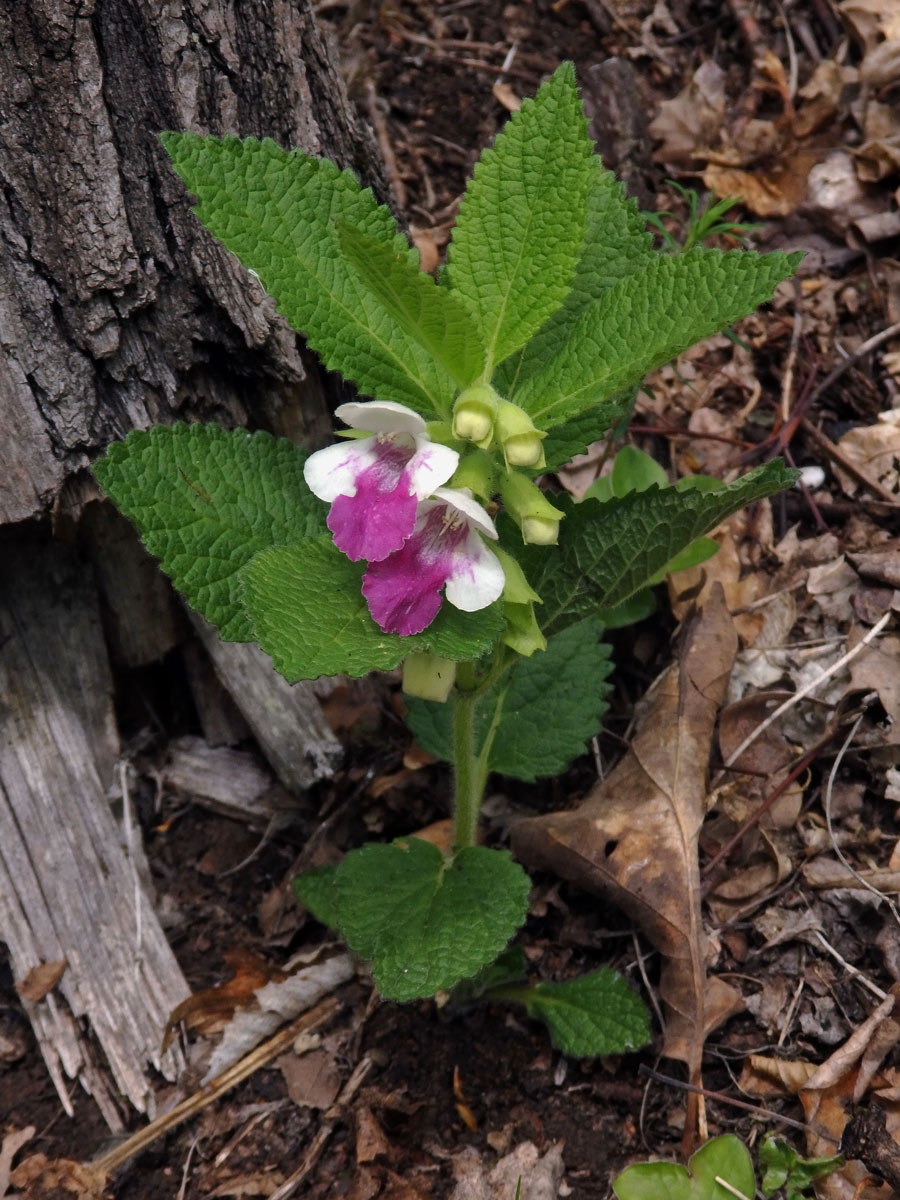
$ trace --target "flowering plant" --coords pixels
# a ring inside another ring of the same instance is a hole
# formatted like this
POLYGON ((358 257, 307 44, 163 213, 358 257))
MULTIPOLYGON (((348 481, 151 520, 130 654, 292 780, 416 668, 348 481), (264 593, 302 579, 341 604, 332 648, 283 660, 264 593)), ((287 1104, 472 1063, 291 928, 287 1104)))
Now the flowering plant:
MULTIPOLYGON (((336 412, 348 435, 314 455, 262 433, 190 424, 133 433, 94 466, 98 478, 189 602, 231 640, 256 640, 290 681, 402 666, 411 726, 421 746, 454 764, 454 841, 450 854, 414 837, 352 850, 338 868, 308 873, 297 882, 298 896, 372 965, 382 994, 403 1001, 461 985, 473 996, 489 987, 511 999, 524 962, 505 946, 525 919, 530 881, 507 852, 478 845, 478 812, 489 771, 527 780, 560 772, 597 730, 604 710, 609 660, 602 630, 646 610, 649 587, 673 567, 703 560, 715 545, 702 536, 743 505, 787 486, 794 477, 776 461, 724 486, 669 486, 659 469, 623 452, 605 487, 579 504, 545 489, 547 475, 623 419, 644 373, 754 309, 797 264, 791 255, 697 249, 674 255, 656 252, 638 210, 592 152, 571 65, 565 64, 520 108, 481 159, 461 205, 447 264, 436 280, 424 272, 388 209, 332 162, 262 141, 168 132, 162 139, 176 170, 198 199, 196 215, 259 279, 325 363, 374 400, 343 404, 336 412)), ((570 984, 540 983, 517 994, 532 1013, 546 1017, 560 1043, 575 1053, 603 1053, 641 1042, 648 1031, 643 1007, 621 979, 605 969, 570 984)))

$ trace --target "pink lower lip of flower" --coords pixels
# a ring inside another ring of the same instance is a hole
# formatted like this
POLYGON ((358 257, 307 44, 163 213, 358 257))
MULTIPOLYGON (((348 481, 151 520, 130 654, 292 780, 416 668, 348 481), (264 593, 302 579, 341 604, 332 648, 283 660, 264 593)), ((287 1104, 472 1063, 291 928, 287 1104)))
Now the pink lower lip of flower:
POLYGON ((383 631, 408 636, 422 632, 436 617, 443 599, 442 590, 447 584, 447 599, 466 612, 485 607, 499 597, 504 585, 503 571, 498 559, 487 548, 459 511, 450 504, 433 501, 422 503, 415 530, 400 549, 381 561, 371 563, 364 577, 362 589, 373 618, 383 631))
POLYGON ((338 495, 333 501, 326 524, 333 534, 335 545, 354 562, 363 559, 379 561, 400 547, 414 529, 418 499, 411 489, 407 465, 412 455, 410 447, 391 441, 379 442, 377 459, 356 476, 354 496, 338 495))

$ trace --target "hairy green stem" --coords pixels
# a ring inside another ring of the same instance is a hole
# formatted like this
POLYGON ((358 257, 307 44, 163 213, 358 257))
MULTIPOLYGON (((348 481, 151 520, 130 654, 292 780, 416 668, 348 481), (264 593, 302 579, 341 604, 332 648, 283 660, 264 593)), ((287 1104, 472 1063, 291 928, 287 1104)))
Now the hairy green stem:
POLYGON ((475 663, 460 663, 457 668, 457 692, 454 702, 454 774, 455 786, 454 809, 454 835, 453 850, 458 851, 476 844, 478 816, 482 796, 478 784, 479 773, 474 738, 474 717, 477 698, 475 663))
POLYGON ((501 717, 507 689, 502 689, 480 752, 475 747, 475 711, 477 702, 487 689, 493 686, 515 660, 517 656, 504 653, 504 648, 500 647, 498 654, 491 666, 482 678, 478 678, 474 662, 459 664, 457 670, 457 691, 454 703, 454 767, 455 789, 454 818, 454 852, 476 844, 479 813, 489 772, 490 754, 501 717))

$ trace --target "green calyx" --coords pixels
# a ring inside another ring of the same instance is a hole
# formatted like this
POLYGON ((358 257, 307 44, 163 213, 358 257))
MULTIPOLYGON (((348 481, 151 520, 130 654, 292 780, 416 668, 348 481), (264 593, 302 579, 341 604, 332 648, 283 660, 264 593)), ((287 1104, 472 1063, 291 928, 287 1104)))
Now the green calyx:
POLYGON ((522 467, 540 469, 547 465, 541 442, 548 434, 537 429, 529 415, 517 405, 501 399, 497 413, 495 432, 502 449, 507 467, 522 467))
POLYGON ((517 473, 511 473, 501 483, 500 491, 505 506, 520 528, 525 542, 538 545, 555 545, 558 539, 559 524, 565 513, 552 505, 541 490, 529 479, 517 473))
POLYGON ((483 450, 475 450, 461 459, 449 485, 453 488, 468 488, 482 503, 487 504, 496 489, 496 468, 491 455, 483 450))
POLYGON ((542 603, 540 597, 529 584, 518 561, 500 547, 494 547, 494 552, 501 562, 506 580, 503 596, 506 628, 500 639, 502 643, 508 646, 524 657, 529 657, 537 651, 545 651, 547 643, 534 614, 534 603, 542 603))
POLYGON ((503 610, 506 621, 506 627, 500 639, 503 644, 514 650, 523 657, 528 658, 538 651, 545 651, 547 647, 547 639, 543 634, 538 623, 531 603, 522 603, 504 602, 503 610))
POLYGON ((426 700, 442 703, 447 701, 456 679, 456 662, 429 653, 413 652, 404 660, 402 671, 402 689, 405 694, 426 700))
POLYGON ((493 439, 495 418, 500 404, 504 403, 499 395, 491 385, 486 383, 476 383, 465 389, 459 396, 454 404, 452 431, 455 438, 473 442, 481 448, 486 449, 493 439))

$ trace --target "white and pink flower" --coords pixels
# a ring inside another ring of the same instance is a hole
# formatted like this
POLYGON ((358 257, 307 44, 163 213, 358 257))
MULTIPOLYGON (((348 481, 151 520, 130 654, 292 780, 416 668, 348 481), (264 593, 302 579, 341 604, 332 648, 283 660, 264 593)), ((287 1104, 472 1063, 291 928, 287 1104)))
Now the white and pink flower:
POLYGON ((337 547, 353 561, 364 559, 377 564, 402 547, 416 526, 419 503, 452 477, 460 457, 454 449, 429 440, 424 419, 411 409, 391 401, 342 404, 335 414, 349 426, 373 433, 370 437, 339 442, 309 456, 304 467, 304 477, 313 494, 332 505, 327 521, 337 547))
POLYGON ((384 632, 411 635, 419 633, 429 625, 438 613, 444 587, 447 600, 461 611, 472 612, 485 608, 499 598, 503 591, 505 578, 499 559, 482 541, 482 535, 494 540, 498 537, 490 516, 468 491, 441 487, 435 490, 433 497, 420 502, 413 531, 400 548, 381 560, 371 562, 364 576, 362 589, 373 618, 384 632))

